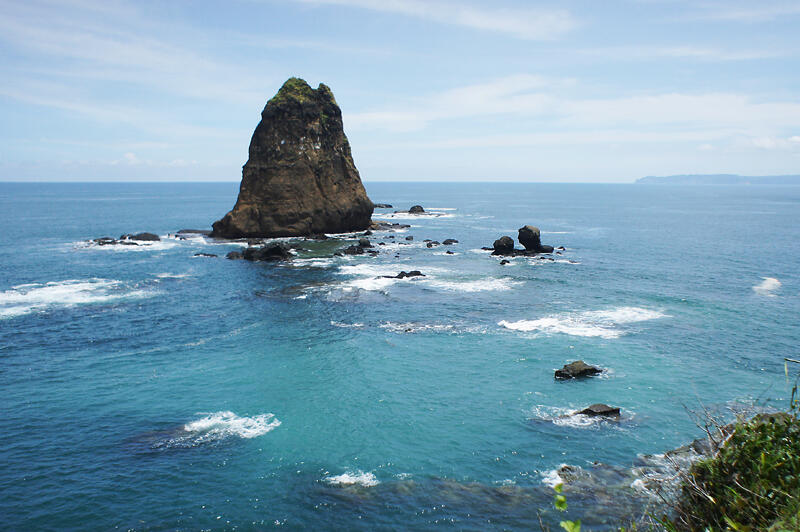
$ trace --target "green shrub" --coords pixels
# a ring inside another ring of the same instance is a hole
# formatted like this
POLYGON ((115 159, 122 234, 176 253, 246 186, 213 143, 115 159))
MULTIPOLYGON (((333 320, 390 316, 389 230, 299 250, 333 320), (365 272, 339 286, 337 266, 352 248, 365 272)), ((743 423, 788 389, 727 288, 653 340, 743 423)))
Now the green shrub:
POLYGON ((795 415, 783 414, 761 415, 735 425, 733 431, 714 457, 702 460, 692 466, 683 484, 678 507, 679 523, 689 530, 735 530, 739 531, 762 530, 800 530, 800 422, 795 415))

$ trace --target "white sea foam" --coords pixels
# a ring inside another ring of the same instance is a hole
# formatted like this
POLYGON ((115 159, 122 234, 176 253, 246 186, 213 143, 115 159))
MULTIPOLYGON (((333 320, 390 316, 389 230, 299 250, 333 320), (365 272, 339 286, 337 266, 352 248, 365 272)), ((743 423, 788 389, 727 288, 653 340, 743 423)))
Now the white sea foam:
POLYGON ((161 241, 135 241, 137 245, 124 245, 120 244, 100 245, 90 241, 73 242, 72 247, 78 249, 86 249, 119 252, 126 252, 163 251, 171 249, 181 245, 181 240, 174 238, 163 236, 161 241))
POLYGON ((155 276, 159 279, 181 279, 190 277, 192 274, 188 272, 178 274, 168 273, 160 273, 155 276))
MULTIPOLYGON (((583 429, 600 425, 609 425, 609 420, 601 416, 590 416, 574 413, 580 409, 564 407, 555 407, 543 405, 536 405, 531 410, 531 418, 552 423, 557 426, 583 429)), ((631 417, 632 413, 628 410, 625 417, 631 417)))
POLYGON ((533 320, 522 320, 514 322, 500 321, 498 325, 513 330, 525 332, 538 332, 546 334, 564 334, 587 337, 598 337, 606 339, 613 339, 622 336, 626 332, 616 326, 656 319, 667 316, 662 312, 638 307, 618 307, 606 310, 559 314, 533 320))
POLYGON ((447 212, 426 210, 426 212, 419 214, 414 214, 406 212, 390 213, 374 213, 372 218, 381 219, 391 219, 414 220, 419 220, 429 218, 451 218, 457 215, 447 212))
POLYGON ((510 278, 486 278, 470 281, 458 281, 433 279, 425 284, 439 289, 451 291, 466 292, 497 291, 506 291, 521 285, 522 281, 517 281, 510 278))
POLYGON ((751 288, 759 295, 770 297, 776 297, 775 291, 781 287, 781 282, 777 278, 769 277, 762 277, 763 281, 751 288))
POLYGON ((377 485, 380 483, 372 472, 364 472, 359 470, 354 472, 349 471, 339 475, 326 477, 325 480, 328 484, 339 486, 346 486, 357 485, 365 487, 372 487, 377 485))
POLYGON ((19 316, 33 312, 57 308, 65 308, 80 305, 103 303, 120 300, 144 298, 152 296, 156 292, 130 288, 120 281, 94 278, 86 280, 71 280, 43 283, 33 283, 15 286, 8 290, 0 292, 0 318, 9 318, 19 316))
POLYGON ((333 320, 329 323, 333 326, 343 328, 361 328, 365 327, 363 323, 358 323, 358 322, 350 324, 341 322, 333 321, 333 320))
POLYGON ((204 416, 183 426, 183 430, 188 433, 199 443, 206 441, 217 440, 233 436, 248 439, 264 435, 281 425, 280 421, 271 413, 257 415, 252 417, 240 417, 230 411, 220 411, 220 412, 200 414, 204 416))
POLYGON ((552 470, 541 472, 539 473, 542 477, 542 483, 552 488, 559 484, 562 484, 564 481, 559 473, 563 467, 565 467, 568 465, 562 463, 556 468, 552 470))

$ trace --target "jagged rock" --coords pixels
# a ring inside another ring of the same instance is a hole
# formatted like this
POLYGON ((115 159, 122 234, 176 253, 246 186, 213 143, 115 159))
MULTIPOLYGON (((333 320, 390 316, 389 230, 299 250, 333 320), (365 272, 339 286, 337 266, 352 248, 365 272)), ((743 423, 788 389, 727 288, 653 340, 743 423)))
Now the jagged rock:
POLYGON ((119 240, 149 241, 160 241, 160 237, 154 233, 142 232, 144 233, 132 234, 125 234, 120 236, 119 240))
POLYGON ((520 242, 525 248, 527 251, 531 251, 537 253, 553 253, 553 247, 544 245, 541 244, 539 228, 530 225, 526 225, 518 230, 518 238, 520 242))
POLYGON ((378 278, 391 278, 402 279, 406 278, 411 277, 425 276, 426 275, 417 270, 413 270, 408 272, 402 270, 398 275, 394 276, 381 276, 378 278))
POLYGON ((620 408, 616 407, 612 407, 605 404, 594 404, 580 411, 574 413, 573 415, 580 414, 592 417, 601 417, 620 418, 620 408))
POLYGON ((356 245, 352 245, 342 250, 344 254, 349 255, 355 255, 364 254, 364 248, 360 246, 356 245))
POLYGON ((245 260, 256 261, 274 261, 291 259, 292 255, 287 246, 283 244, 272 244, 259 247, 255 246, 246 248, 242 254, 245 260))
POLYGON ((449 239, 445 239, 442 243, 444 245, 451 245, 459 243, 459 241, 455 239, 447 238, 449 239))
POLYGON ((420 205, 415 205, 410 208, 408 212, 412 214, 420 214, 425 212, 422 206, 420 205))
POLYGON ((235 260, 240 260, 244 258, 242 253, 238 251, 232 251, 226 254, 226 259, 235 260))
POLYGON ((394 207, 390 204, 382 203, 375 203, 374 206, 376 208, 392 208, 394 207))
POLYGON ((514 252, 514 241, 511 237, 507 236, 503 236, 495 241, 493 245, 494 254, 509 254, 514 252))
POLYGON ((582 359, 562 366, 564 367, 555 371, 555 379, 570 379, 590 376, 602 373, 602 369, 586 364, 582 359))
POLYGON ((200 252, 202 253, 195 253, 194 256, 196 257, 200 257, 215 258, 218 256, 215 254, 206 253, 200 252))
POLYGON ((338 233, 367 229, 370 225, 373 206, 366 193, 352 158, 350 146, 343 130, 341 112, 330 89, 322 83, 315 91, 302 79, 290 77, 264 108, 249 147, 249 158, 244 167, 238 199, 233 209, 213 225, 212 236, 226 238, 291 236, 303 236, 318 233, 338 233))

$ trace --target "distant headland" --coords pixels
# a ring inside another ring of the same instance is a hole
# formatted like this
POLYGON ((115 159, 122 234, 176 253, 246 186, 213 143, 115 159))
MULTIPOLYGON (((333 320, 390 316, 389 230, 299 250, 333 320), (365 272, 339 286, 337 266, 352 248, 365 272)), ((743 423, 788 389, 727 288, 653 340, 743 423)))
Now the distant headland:
POLYGON ((660 176, 647 176, 639 179, 634 183, 641 184, 680 185, 800 185, 800 175, 753 176, 744 176, 733 174, 684 174, 680 175, 660 176))

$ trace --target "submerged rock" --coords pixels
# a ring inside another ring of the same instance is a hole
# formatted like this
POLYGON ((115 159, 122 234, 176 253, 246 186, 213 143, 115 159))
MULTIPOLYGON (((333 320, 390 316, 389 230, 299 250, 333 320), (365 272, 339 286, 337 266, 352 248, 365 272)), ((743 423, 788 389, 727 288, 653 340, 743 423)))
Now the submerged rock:
POLYGON ((374 206, 376 208, 392 208, 394 207, 390 204, 382 203, 375 203, 374 206))
POLYGON ((562 366, 564 367, 555 371, 555 379, 569 379, 586 377, 602 373, 602 369, 586 364, 582 359, 562 366))
POLYGON ((302 79, 290 78, 266 105, 251 140, 248 160, 244 167, 238 199, 233 209, 213 225, 212 236, 224 238, 296 236, 320 233, 339 233, 366 229, 370 226, 373 204, 368 198, 353 160, 349 143, 344 133, 341 112, 330 89, 322 83, 314 90, 302 79))
POLYGON ((215 258, 218 256, 215 254, 213 254, 201 252, 202 253, 195 253, 194 256, 197 257, 215 258))
POLYGON ((159 236, 155 234, 146 232, 135 234, 127 234, 121 235, 119 240, 149 241, 159 241, 161 240, 159 236))

